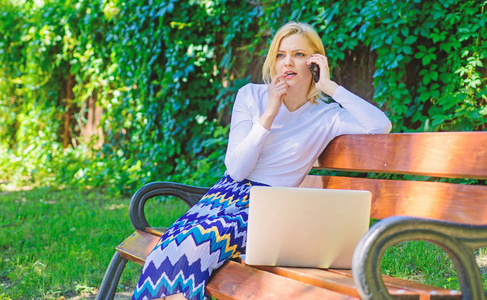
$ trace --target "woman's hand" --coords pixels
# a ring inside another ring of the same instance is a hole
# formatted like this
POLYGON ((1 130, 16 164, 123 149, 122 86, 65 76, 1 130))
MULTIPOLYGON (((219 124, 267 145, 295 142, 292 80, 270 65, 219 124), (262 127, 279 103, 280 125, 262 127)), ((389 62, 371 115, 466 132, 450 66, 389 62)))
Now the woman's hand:
POLYGON ((275 75, 272 81, 268 88, 269 95, 269 99, 267 109, 269 112, 273 112, 277 113, 279 109, 282 104, 284 96, 287 94, 288 85, 285 80, 281 80, 287 75, 285 74, 275 75))
POLYGON ((320 79, 315 85, 318 90, 320 90, 329 96, 332 96, 338 86, 335 82, 330 79, 330 74, 328 62, 327 57, 323 55, 319 54, 314 54, 308 59, 307 64, 309 65, 312 63, 316 63, 320 69, 320 79))
POLYGON ((282 105, 284 96, 286 95, 288 90, 288 86, 285 80, 281 80, 287 75, 285 74, 275 75, 272 81, 268 88, 268 92, 269 96, 268 103, 266 109, 263 114, 260 118, 259 121, 262 126, 268 130, 270 130, 272 123, 278 112, 281 105, 282 105))

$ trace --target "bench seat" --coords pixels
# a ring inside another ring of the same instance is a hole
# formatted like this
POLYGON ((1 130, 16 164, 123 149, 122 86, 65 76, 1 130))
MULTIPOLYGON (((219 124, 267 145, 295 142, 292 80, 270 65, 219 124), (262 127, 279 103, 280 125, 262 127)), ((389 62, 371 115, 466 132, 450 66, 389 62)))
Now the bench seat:
MULTIPOLYGON (((218 299, 316 299, 354 299, 360 299, 350 270, 279 267, 257 266, 247 266, 241 260, 226 262, 221 268, 215 271, 207 287, 207 291, 209 295, 218 299)), ((383 276, 384 281, 390 293, 397 299, 461 299, 460 292, 452 291, 396 278, 388 276, 383 276)), ((140 265, 144 264, 145 260, 165 230, 161 228, 151 228, 146 231, 136 231, 116 248, 117 252, 123 257, 140 265)))

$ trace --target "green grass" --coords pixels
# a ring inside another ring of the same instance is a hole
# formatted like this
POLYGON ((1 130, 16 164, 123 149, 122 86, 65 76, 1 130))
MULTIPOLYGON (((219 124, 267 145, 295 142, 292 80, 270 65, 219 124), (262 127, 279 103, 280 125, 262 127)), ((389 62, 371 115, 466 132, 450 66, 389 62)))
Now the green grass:
MULTIPOLYGON (((429 242, 417 241, 410 241, 401 243, 387 249, 382 260, 382 273, 388 275, 415 281, 426 284, 453 290, 460 290, 457 274, 454 268, 453 262, 447 254, 439 247, 429 242)), ((482 278, 484 289, 487 289, 487 248, 479 248, 474 251, 482 278)))
MULTIPOLYGON (((102 280, 105 271, 114 252, 114 247, 133 232, 128 216, 129 198, 113 198, 98 190, 84 190, 40 188, 30 190, 7 192, 0 192, 0 300, 21 299, 59 299, 96 291, 102 280)), ((424 283, 451 289, 459 289, 458 283, 452 262, 442 250, 431 244, 423 242, 407 242, 388 248, 382 262, 383 274, 415 280, 424 283)), ((148 201, 146 208, 149 223, 154 226, 168 226, 187 209, 183 202, 173 199, 167 199, 163 201, 148 201)), ((119 290, 134 287, 141 271, 141 267, 133 263, 128 263, 120 281, 119 290)), ((486 257, 485 248, 476 252, 481 257, 486 257)))
MULTIPOLYGON (((114 252, 114 247, 134 231, 128 217, 129 198, 113 198, 94 190, 82 190, 37 188, 32 190, 8 192, 0 192, 0 299, 58 299, 62 296, 71 297, 85 292, 93 292, 99 287, 106 269, 114 252)), ((149 202, 145 212, 151 216, 150 225, 167 226, 185 211, 185 205, 180 201, 169 199, 163 203, 149 202)), ((128 263, 120 281, 119 290, 135 286, 142 267, 132 263, 128 263)))
POLYGON ((383 274, 415 281, 448 289, 458 290, 459 286, 456 273, 452 261, 444 251, 435 245, 427 242, 416 241, 402 243, 387 249, 382 262, 382 266, 383 274))

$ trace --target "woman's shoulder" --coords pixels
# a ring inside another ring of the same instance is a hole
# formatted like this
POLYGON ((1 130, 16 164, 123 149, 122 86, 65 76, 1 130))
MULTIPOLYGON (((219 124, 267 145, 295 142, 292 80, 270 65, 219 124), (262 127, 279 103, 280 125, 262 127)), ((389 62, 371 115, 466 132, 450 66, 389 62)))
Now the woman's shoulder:
POLYGON ((267 92, 267 86, 268 85, 264 84, 248 83, 239 89, 239 91, 243 92, 252 93, 260 93, 267 92))
POLYGON ((238 90, 237 97, 236 101, 239 102, 239 99, 244 102, 248 105, 252 105, 252 103, 261 103, 264 99, 268 98, 266 96, 268 92, 268 89, 266 84, 262 84, 248 83, 242 87, 238 90))

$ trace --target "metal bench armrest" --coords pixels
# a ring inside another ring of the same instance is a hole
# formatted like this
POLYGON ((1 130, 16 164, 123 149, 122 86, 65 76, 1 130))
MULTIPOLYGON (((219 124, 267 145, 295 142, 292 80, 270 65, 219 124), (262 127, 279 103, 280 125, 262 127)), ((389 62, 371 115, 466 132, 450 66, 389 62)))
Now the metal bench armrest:
POLYGON ((144 231, 146 227, 150 227, 146 219, 144 208, 146 201, 154 197, 161 196, 176 196, 182 200, 190 207, 196 204, 209 189, 209 188, 191 186, 187 185, 169 182, 153 182, 145 185, 138 190, 133 196, 130 202, 129 209, 129 215, 131 223, 135 229, 144 231))
POLYGON ((477 226, 411 217, 389 217, 377 223, 366 233, 357 246, 354 253, 352 265, 353 276, 360 295, 362 299, 393 299, 384 285, 381 274, 381 263, 385 250, 389 247, 403 241, 421 240, 433 243, 441 247, 451 258, 458 274, 460 287, 462 292, 462 299, 485 299, 480 271, 476 262, 473 249, 487 245, 487 226, 477 226))

